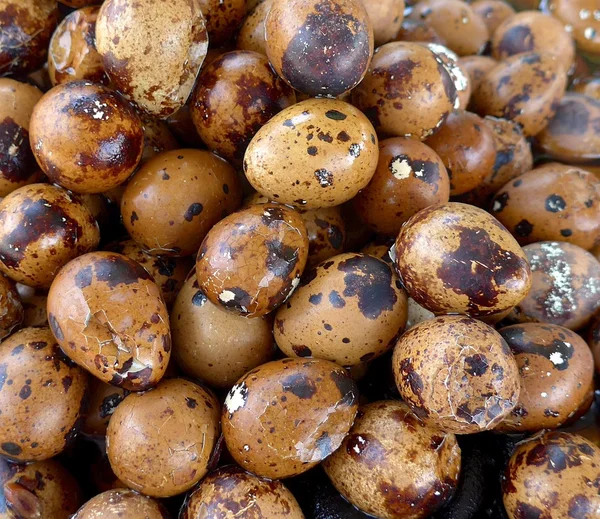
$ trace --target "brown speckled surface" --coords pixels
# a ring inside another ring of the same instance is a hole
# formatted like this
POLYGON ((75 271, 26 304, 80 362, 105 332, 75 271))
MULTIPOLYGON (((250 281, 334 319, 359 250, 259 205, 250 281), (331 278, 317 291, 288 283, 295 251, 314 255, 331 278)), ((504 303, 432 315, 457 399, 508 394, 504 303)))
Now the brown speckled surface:
POLYGON ((143 519, 169 519, 169 516, 161 504, 155 500, 128 489, 113 489, 97 495, 84 504, 71 519, 96 519, 101 516, 104 519, 145 518, 143 519))
POLYGON ((24 321, 25 313, 24 306, 14 285, 14 283, 4 276, 0 275, 0 340, 10 335, 13 329, 20 325, 24 321))

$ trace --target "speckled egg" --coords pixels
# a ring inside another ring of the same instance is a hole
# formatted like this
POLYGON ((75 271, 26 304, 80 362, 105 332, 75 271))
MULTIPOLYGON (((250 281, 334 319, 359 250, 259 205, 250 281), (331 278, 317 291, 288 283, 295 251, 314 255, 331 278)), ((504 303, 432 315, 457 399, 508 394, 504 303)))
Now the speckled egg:
POLYGON ((537 323, 526 323, 502 328, 498 331, 506 341, 514 356, 519 368, 521 389, 517 405, 496 429, 501 432, 531 432, 559 427, 574 415, 587 396, 588 387, 593 384, 594 368, 592 353, 583 339, 572 331, 560 326, 537 323))
POLYGON ((518 366, 504 339, 489 325, 466 316, 442 316, 418 324, 401 336, 394 350, 392 362, 396 384, 403 400, 407 402, 416 414, 432 425, 445 431, 460 434, 476 433, 494 428, 510 413, 517 403, 520 389, 518 366))
POLYGON ((128 182, 121 201, 121 212, 124 224, 130 236, 152 255, 185 256, 195 254, 209 229, 221 219, 237 209, 242 197, 240 182, 233 168, 223 159, 209 152, 201 150, 186 149, 163 152, 145 163, 128 182))
POLYGON ((153 157, 164 151, 174 150, 180 147, 177 140, 170 130, 166 122, 160 120, 150 116, 144 115, 141 117, 144 135, 144 142, 142 156, 139 165, 143 164, 153 157))
POLYGON ((354 422, 358 407, 358 391, 355 383, 345 369, 328 361, 317 359, 294 359, 288 358, 265 364, 249 372, 232 387, 225 400, 222 417, 223 434, 229 452, 239 465, 257 475, 271 479, 279 479, 300 474, 315 466, 338 448, 354 422))
POLYGON ((171 315, 174 359, 184 373, 207 383, 212 387, 229 389, 239 378, 252 369, 270 360, 275 352, 272 330, 272 319, 263 317, 254 319, 248 319, 225 310, 211 302, 200 288, 194 272, 186 281, 175 302, 171 315))
POLYGON ((30 140, 34 155, 41 168, 52 181, 77 193, 99 193, 115 187, 124 182, 136 168, 141 157, 143 145, 143 131, 140 119, 131 106, 115 92, 103 86, 86 81, 74 81, 55 87, 43 96, 34 108, 30 124, 30 140))
POLYGON ((10 335, 13 329, 20 325, 24 320, 24 307, 17 291, 13 283, 8 279, 0 274, 0 340, 10 335))
POLYGON ((235 164, 241 164, 247 147, 255 133, 276 114, 296 102, 296 96, 292 88, 276 75, 265 56, 253 51, 238 50, 226 53, 216 59, 201 72, 195 87, 191 107, 191 115, 199 135, 209 148, 228 160, 235 164))
POLYGON ((76 257, 97 248, 100 237, 97 222, 79 199, 60 187, 46 184, 33 184, 14 191, 0 202, 0 270, 13 280, 35 287, 49 287, 60 268, 76 257))
POLYGON ((551 14, 563 23, 565 27, 570 27, 570 34, 574 39, 580 52, 584 53, 592 57, 597 57, 600 53, 600 10, 596 0, 548 0, 546 7, 550 14, 551 14))
POLYGON ((450 179, 450 195, 453 196, 462 194, 475 188, 482 183, 484 178, 492 173, 496 157, 496 151, 492 133, 479 116, 464 110, 453 110, 436 133, 425 141, 427 145, 431 147, 443 161, 450 179))
POLYGON ((460 58, 458 63, 462 70, 466 71, 469 77, 469 82, 471 87, 472 93, 478 88, 481 81, 487 72, 499 64, 498 62, 492 58, 488 56, 473 55, 460 58))
POLYGON ((241 513, 245 516, 247 510, 251 515, 273 519, 304 519, 304 514, 293 494, 279 481, 272 481, 251 474, 236 466, 228 466, 219 469, 209 474, 195 491, 189 496, 179 519, 195 519, 207 514, 213 517, 223 517, 223 519, 233 519, 241 513))
POLYGON ((197 0, 206 21, 206 28, 211 46, 217 46, 229 42, 237 29, 243 21, 247 11, 248 0, 197 0))
POLYGON ((142 495, 132 490, 119 488, 101 493, 92 498, 82 506, 71 519, 96 519, 100 517, 104 519, 141 518, 148 519, 169 519, 169 515, 162 505, 158 501, 142 495))
POLYGON ((152 497, 169 497, 189 490, 206 474, 219 433, 219 404, 214 395, 200 386, 186 380, 176 378, 163 381, 151 391, 143 393, 133 393, 127 396, 116 409, 109 423, 107 434, 107 451, 111 466, 118 478, 134 489, 152 497))
POLYGON ((94 377, 90 377, 88 396, 89 403, 81 427, 81 433, 90 437, 95 438, 104 439, 107 429, 109 421, 116 408, 129 393, 127 390, 108 384, 94 377))
POLYGON ((374 44, 373 28, 366 10, 360 0, 273 0, 265 22, 265 34, 267 55, 276 72, 294 89, 312 96, 321 95, 338 96, 352 89, 363 79, 373 54, 374 44))
POLYGON ((598 483, 600 459, 600 449, 595 445, 581 436, 563 432, 546 432, 519 443, 510 458, 503 480, 503 503, 509 519, 535 517, 553 519, 573 518, 590 519, 596 516, 600 507, 600 496, 598 492, 598 483))
POLYGON ((403 402, 387 400, 370 403, 360 408, 355 423, 339 449, 323 463, 324 468, 334 486, 354 505, 369 515, 384 519, 419 519, 429 517, 447 501, 451 498, 458 484, 461 466, 461 451, 454 434, 441 432, 422 423, 403 402))
POLYGON ((57 23, 58 15, 57 1, 53 0, 0 0, 0 49, 0 75, 28 73, 37 69, 44 63, 49 42, 57 23))
POLYGON ((394 244, 395 238, 379 235, 375 237, 376 238, 361 248, 360 252, 364 253, 382 260, 391 266, 393 266, 393 262, 390 255, 390 247, 394 244))
POLYGON ((30 147, 29 134, 30 119, 35 105, 44 94, 36 87, 7 78, 0 78, 0 196, 3 197, 18 188, 31 183, 39 182, 43 176, 38 167, 30 147))
POLYGON ((374 2, 369 0, 361 0, 371 22, 373 29, 375 48, 395 39, 400 29, 404 16, 405 3, 404 0, 386 0, 374 2))
POLYGON ((37 290, 32 287, 17 283, 16 288, 24 310, 24 317, 22 323, 24 327, 39 326, 48 326, 46 302, 47 304, 47 296, 45 290, 37 290))
POLYGON ((300 215, 293 209, 275 204, 264 204, 251 206, 224 219, 212 228, 203 242, 197 257, 196 270, 198 283, 206 295, 214 304, 248 317, 259 317, 272 311, 282 304, 297 286, 308 257, 308 238, 306 228, 300 215))
POLYGON ((236 44, 236 48, 243 50, 255 51, 267 55, 265 35, 265 21, 271 5, 271 0, 264 0, 251 10, 246 17, 237 34, 236 44))
POLYGON ((69 519, 83 501, 82 492, 76 480, 64 467, 54 460, 40 461, 28 464, 18 464, 9 462, 4 459, 0 459, 0 516, 4 519, 32 519, 36 518, 51 519, 69 519))
POLYGON ((471 4, 471 10, 481 17, 488 29, 490 36, 493 37, 496 30, 503 21, 515 15, 515 10, 509 3, 503 0, 477 0, 471 4))
POLYGON ((558 59, 548 53, 528 52, 511 56, 489 71, 482 79, 478 88, 473 92, 472 99, 473 110, 483 116, 490 115, 516 121, 521 125, 526 136, 533 136, 543 130, 554 116, 559 102, 565 92, 567 78, 563 65, 558 59))
POLYGON ((444 41, 432 27, 424 22, 419 20, 413 20, 409 18, 405 18, 403 21, 400 29, 394 41, 430 42, 444 45, 444 41))
POLYGON ((165 372, 170 357, 171 343, 168 313, 159 288, 145 269, 138 263, 120 254, 109 252, 95 252, 78 257, 63 268, 53 282, 48 295, 48 319, 53 333, 64 352, 73 360, 103 381, 133 391, 142 391, 156 385, 165 372))
POLYGON ((367 74, 362 82, 352 92, 353 103, 365 113, 378 131, 386 135, 412 137, 423 140, 434 133, 441 125, 455 104, 457 95, 456 88, 440 57, 422 44, 414 42, 392 42, 378 48, 374 56, 367 74))
POLYGON ((419 212, 403 227, 396 241, 397 254, 395 262, 403 282, 409 294, 416 302, 435 313, 465 313, 474 317, 486 316, 503 312, 521 301, 529 291, 531 284, 531 273, 525 254, 507 230, 485 211, 469 205, 452 202, 440 207, 430 207, 419 212))
POLYGON ((31 461, 48 459, 60 453, 75 437, 79 429, 85 404, 85 396, 88 380, 85 372, 63 355, 48 328, 26 328, 15 333, 0 344, 0 413, 3 418, 0 427, 0 452, 3 456, 16 460, 31 461))
POLYGON ((592 352, 594 359, 596 373, 600 373, 600 318, 595 317, 590 325, 589 330, 587 336, 587 342, 592 352))
POLYGON ((275 116, 258 131, 248 146, 244 159, 244 171, 252 187, 271 200, 306 208, 315 208, 336 206, 351 199, 358 191, 366 186, 373 175, 377 164, 378 153, 376 132, 368 119, 355 107, 345 102, 332 99, 309 99, 287 108, 275 116), (272 153, 275 148, 279 153, 272 153))
POLYGON ((532 269, 532 286, 526 298, 517 305, 510 317, 511 320, 522 322, 534 321, 558 325, 575 330, 582 328, 588 324, 600 306, 600 263, 592 254, 577 246, 569 243, 548 241, 530 244, 523 248, 532 269))
POLYGON ((434 318, 436 314, 434 314, 417 303, 412 298, 408 298, 408 315, 407 319, 406 330, 408 330, 413 327, 420 323, 434 318))
POLYGON ((565 241, 589 249, 595 245, 600 232, 600 184, 595 175, 579 168, 550 164, 530 171, 512 180, 497 192, 491 204, 492 213, 515 237, 522 245, 545 240, 565 241))
POLYGON ((332 361, 344 366, 354 365, 377 357, 394 347, 397 338, 404 328, 407 316, 407 296, 391 267, 381 260, 361 253, 346 253, 327 260, 305 275, 299 287, 288 301, 276 314, 274 330, 275 340, 280 349, 288 356, 308 357, 312 356, 332 361))
POLYGON ((147 0, 143 3, 132 0, 106 0, 101 7, 96 24, 96 47, 102 58, 105 70, 118 90, 149 114, 166 118, 184 105, 191 91, 208 48, 208 38, 200 0, 173 0, 167 10, 161 0, 147 0))

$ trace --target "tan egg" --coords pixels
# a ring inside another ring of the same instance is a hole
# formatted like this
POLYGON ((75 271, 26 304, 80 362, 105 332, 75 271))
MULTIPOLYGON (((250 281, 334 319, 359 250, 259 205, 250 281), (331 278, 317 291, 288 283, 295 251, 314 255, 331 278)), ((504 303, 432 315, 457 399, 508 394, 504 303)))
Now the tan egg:
POLYGON ((206 21, 206 28, 211 46, 217 46, 228 42, 242 23, 247 11, 247 0, 229 0, 225 2, 222 0, 197 0, 206 21))
POLYGON ((102 59, 95 46, 95 33, 96 21, 100 7, 95 6, 88 6, 73 12, 67 15, 58 26, 51 39, 48 51, 48 72, 50 80, 53 86, 75 80, 88 80, 95 83, 108 84, 108 78, 104 71, 102 59))
POLYGON ((107 451, 110 463, 116 475, 131 488, 153 497, 169 497, 189 490, 206 474, 219 434, 219 403, 213 394, 198 385, 183 379, 176 378, 163 381, 150 392, 130 394, 119 404, 109 423, 107 434, 107 451))
POLYGON ((471 434, 493 429, 512 411, 518 401, 520 386, 518 366, 504 339, 489 325, 466 316, 443 316, 419 323, 401 336, 394 350, 392 364, 396 384, 403 400, 408 403, 415 413, 436 428, 458 434, 471 434))
POLYGON ((0 270, 11 279, 33 287, 48 288, 60 269, 71 260, 96 248, 100 238, 98 224, 88 210, 78 198, 60 187, 46 184, 34 184, 17 189, 0 202, 0 270))
POLYGON ((107 429, 109 421, 116 408, 130 392, 106 383, 94 377, 90 377, 88 397, 89 403, 81 427, 81 433, 94 438, 104 439, 107 429))
POLYGON ((345 369, 330 362, 318 359, 292 359, 288 358, 265 364, 249 372, 232 387, 225 400, 222 416, 222 427, 227 448, 234 459, 241 467, 257 475, 271 479, 279 479, 298 475, 312 468, 336 450, 350 429, 356 415, 358 406, 358 391, 355 383, 345 369))
POLYGON ((509 319, 518 322, 539 322, 559 325, 574 330, 582 328, 588 324, 600 306, 600 263, 592 254, 577 246, 569 243, 545 241, 528 245, 523 248, 532 269, 532 286, 526 298, 517 305, 509 319))
POLYGON ((488 71, 497 66, 498 62, 488 56, 472 55, 474 56, 467 56, 459 58, 459 65, 461 69, 467 72, 469 79, 469 83, 471 87, 471 93, 476 91, 483 78, 488 71))
POLYGON ((48 297, 48 319, 53 333, 65 353, 72 359, 102 381, 133 391, 143 391, 157 384, 165 372, 170 357, 171 343, 168 313, 159 288, 145 269, 138 263, 120 254, 109 252, 95 252, 78 257, 62 269, 52 284, 48 297))
POLYGON ((355 423, 339 449, 324 462, 323 466, 332 483, 350 503, 371 516, 383 519, 418 519, 430 517, 451 498, 458 485, 461 466, 461 451, 454 435, 439 431, 426 425, 417 418, 404 402, 387 400, 368 404, 360 408, 355 423))
POLYGON ((559 102, 565 91, 567 78, 562 64, 550 54, 534 52, 528 52, 511 56, 489 71, 481 81, 478 89, 473 92, 472 101, 473 110, 482 116, 489 115, 513 120, 521 125, 526 136, 533 136, 543 130, 554 116, 559 102))
POLYGON ((563 432, 545 432, 525 440, 517 445, 508 463, 503 479, 503 499, 504 507, 510 519, 518 519, 524 517, 535 517, 551 519, 576 518, 591 518, 597 515, 600 504, 600 497, 597 490, 598 468, 600 461, 600 449, 592 443, 581 436, 563 432))
POLYGON ((401 27, 394 41, 425 42, 429 42, 444 45, 445 42, 431 26, 420 20, 413 20, 409 18, 405 18, 402 23, 401 27))
POLYGON ((443 161, 450 179, 450 195, 454 196, 462 194, 475 188, 482 183, 485 178, 492 173, 496 157, 496 150, 491 130, 485 125, 483 119, 473 113, 462 110, 453 110, 436 133, 425 141, 443 161))
POLYGON ((77 435, 84 410, 88 380, 85 372, 64 356, 48 328, 25 328, 15 333, 0 344, 0 413, 3 418, 0 427, 0 454, 13 460, 32 461, 48 459, 60 453, 77 435))
POLYGON ((0 76, 15 74, 24 74, 38 69, 45 61, 49 41, 56 26, 58 17, 57 1, 53 0, 0 0, 0 11, 3 15, 0 19, 0 76))
POLYGON ((504 327, 498 331, 506 341, 516 359, 519 369, 521 389, 517 405, 495 430, 508 433, 533 432, 545 429, 555 429, 564 424, 574 415, 587 397, 589 386, 593 385, 594 369, 592 353, 583 339, 573 332, 560 326, 535 323, 528 323, 504 327))
POLYGON ((234 164, 241 164, 247 147, 255 133, 281 110, 296 103, 295 91, 273 72, 266 56, 253 51, 239 50, 225 53, 216 59, 201 72, 195 87, 191 107, 191 115, 199 135, 209 148, 234 164))
POLYGON ((310 99, 289 107, 276 115, 257 132, 247 149, 244 159, 244 171, 252 187, 271 200, 310 209, 336 206, 353 198, 359 190, 365 187, 373 175, 377 164, 378 151, 375 130, 365 115, 353 106, 342 101, 331 99, 310 99), (279 153, 272 153, 275 148, 279 153))
POLYGON ((481 17, 488 29, 490 36, 493 38, 495 32, 499 25, 505 20, 515 15, 515 9, 507 2, 503 0, 477 0, 470 5, 473 12, 481 17))
POLYGON ((521 245, 547 240, 565 241, 590 250, 597 242, 600 231, 600 183, 592 173, 575 167, 549 164, 530 171, 512 180, 497 192, 491 204, 492 213, 515 237, 521 245))
POLYGON ((248 14, 240 28, 237 35, 236 46, 238 49, 258 52, 266 56, 267 55, 265 33, 265 21, 271 5, 272 0, 264 0, 251 10, 248 14))
POLYGON ((30 120, 34 107, 43 95, 41 91, 36 87, 7 78, 0 78, 0 196, 4 197, 19 187, 41 181, 44 177, 38 167, 30 146, 29 135, 30 120))
POLYGON ((2 275, 0 275, 0 340, 10 335, 13 329, 20 325, 24 321, 25 313, 24 306, 14 285, 10 280, 2 275))
POLYGON ((207 383, 212 387, 228 389, 244 374, 271 359, 275 352, 272 330, 272 319, 266 318, 248 319, 225 310, 211 302, 200 288, 194 272, 186 281, 175 302, 171 315, 174 360, 184 373, 207 383))
POLYGON ((373 55, 374 44, 373 27, 361 0, 331 0, 325 3, 318 0, 273 0, 265 22, 265 35, 268 58, 276 72, 293 88, 311 96, 323 95, 336 97, 352 89, 363 79, 373 55))
POLYGON ((174 150, 180 147, 178 142, 171 132, 166 122, 160 120, 143 114, 141 118, 144 136, 144 141, 142 155, 140 165, 145 163, 153 157, 165 151, 174 150))
POLYGON ((121 212, 124 224, 130 236, 152 255, 187 256, 196 253, 206 233, 221 219, 237 209, 242 197, 240 182, 233 168, 223 159, 207 151, 188 149, 162 152, 144 164, 128 182, 121 201, 121 212))
POLYGON ((148 0, 142 3, 131 0, 106 0, 101 7, 96 24, 96 47, 102 58, 105 69, 111 81, 119 91, 147 113, 163 118, 169 116, 184 105, 191 91, 208 47, 208 38, 200 0, 175 0, 169 4, 169 9, 165 9, 164 3, 159 0, 148 0))
POLYGON ((409 15, 411 19, 423 21, 434 29, 445 42, 445 45, 460 56, 465 56, 482 53, 489 39, 489 31, 483 18, 479 15, 465 2, 458 0, 423 0, 418 3, 409 15))
POLYGON ((377 258, 382 260, 391 266, 393 266, 393 262, 391 258, 391 253, 390 249, 396 239, 384 236, 377 236, 373 241, 368 243, 363 247, 361 248, 360 252, 377 258))
POLYGON ((525 254, 511 235, 496 220, 483 210, 469 205, 451 202, 443 206, 424 209, 406 223, 396 241, 397 256, 395 262, 403 283, 411 297, 418 303, 434 313, 463 313, 476 317, 488 316, 500 313, 519 303, 527 294, 531 285, 531 273, 525 254))
POLYGON ((405 222, 420 210, 430 206, 447 203, 449 198, 450 183, 447 171, 441 158, 427 145, 409 138, 399 137, 380 141, 379 160, 375 174, 368 185, 356 195, 352 203, 360 218, 376 232, 391 236, 396 236, 405 222))
POLYGON ((221 468, 209 474, 195 491, 188 497, 180 515, 180 519, 195 519, 208 513, 224 519, 235 519, 239 514, 274 519, 304 519, 304 514, 294 496, 281 482, 268 480, 251 474, 234 465, 221 468))
POLYGON ((69 519, 83 501, 83 494, 75 478, 61 465, 53 460, 40 461, 28 464, 13 464, 1 458, 0 466, 0 516, 4 519, 34 518, 53 519, 69 519))
POLYGON ((275 342, 287 356, 307 357, 311 356, 332 361, 344 366, 354 365, 377 357, 393 348, 406 323, 407 313, 407 296, 391 267, 379 259, 361 253, 345 253, 327 260, 305 275, 299 287, 288 301, 276 314, 274 330, 275 342))
POLYGON ((580 52, 593 58, 597 57, 600 53, 600 10, 596 0, 549 0, 546 7, 549 13, 562 22, 569 33, 574 39, 580 52))
POLYGON ((434 43, 426 43, 425 46, 435 53, 441 60, 444 67, 448 73, 455 86, 457 96, 454 104, 454 108, 466 109, 472 93, 469 76, 466 70, 461 67, 459 63, 459 56, 448 48, 442 45, 434 43))
POLYGON ((441 125, 455 104, 457 95, 456 88, 440 57, 420 43, 412 42, 392 42, 377 48, 366 77, 352 92, 353 103, 367 115, 377 130, 386 135, 412 137, 423 140, 434 133, 441 125))
POLYGON ((31 144, 35 157, 43 171, 54 182, 77 193, 99 193, 115 187, 124 182, 136 168, 141 157, 143 144, 143 131, 141 121, 131 106, 115 92, 101 85, 96 85, 88 81, 74 81, 55 87, 43 96, 34 109, 30 122, 31 144))
POLYGON ((137 493, 132 490, 119 488, 101 493, 92 498, 83 505, 71 519, 96 519, 100 517, 104 519, 138 518, 151 519, 169 519, 169 516, 162 504, 155 500, 137 493))
POLYGON ((24 313, 22 324, 25 327, 48 326, 47 313, 47 296, 45 291, 40 291, 28 286, 17 283, 16 288, 23 307, 24 313))
POLYGON ((404 0, 386 0, 375 2, 368 0, 361 0, 373 27, 374 43, 376 48, 395 39, 400 29, 404 16, 405 3, 404 0))
POLYGON ((295 210, 278 204, 265 204, 251 206, 224 219, 211 229, 203 242, 198 254, 196 268, 198 284, 212 303, 248 317, 259 317, 272 311, 286 301, 298 284, 308 258, 308 235, 302 218, 295 210))

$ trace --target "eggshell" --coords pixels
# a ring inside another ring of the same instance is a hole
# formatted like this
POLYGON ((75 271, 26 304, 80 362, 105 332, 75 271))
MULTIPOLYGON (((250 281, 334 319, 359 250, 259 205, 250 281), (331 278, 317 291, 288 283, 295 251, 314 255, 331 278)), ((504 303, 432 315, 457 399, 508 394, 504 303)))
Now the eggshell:
POLYGON ((211 46, 221 45, 230 40, 235 32, 242 22, 247 12, 247 0, 229 0, 225 2, 222 0, 197 0, 206 21, 206 28, 211 46))
POLYGON ((102 493, 95 496, 83 505, 71 519, 95 519, 99 517, 103 519, 120 519, 125 517, 151 519, 169 519, 169 515, 161 504, 155 500, 128 489, 114 489, 102 493))
POLYGON ((16 287, 24 312, 24 317, 22 323, 24 327, 48 326, 46 302, 47 304, 47 296, 44 290, 37 290, 31 287, 17 283, 16 287))
POLYGON ((438 43, 425 43, 425 46, 434 52, 441 60, 444 67, 447 71, 456 88, 457 96, 453 105, 455 109, 466 109, 469 102, 472 91, 469 76, 465 68, 464 70, 459 63, 459 56, 448 48, 438 43))
POLYGON ((402 23, 401 27, 394 41, 430 42, 443 45, 445 42, 435 30, 429 25, 422 21, 405 18, 402 23))
POLYGON ((477 89, 482 79, 488 71, 495 67, 499 62, 488 56, 472 55, 474 56, 467 56, 459 58, 459 65, 461 69, 466 71, 468 75, 472 93, 477 89))
POLYGON ((13 329, 21 324, 24 320, 24 307, 17 291, 13 283, 6 277, 0 275, 0 339, 9 336, 13 329))
POLYGON ((238 32, 236 46, 238 49, 258 52, 266 56, 267 55, 265 33, 265 21, 271 5, 271 0, 265 0, 261 2, 249 12, 238 32))
POLYGON ((493 39, 495 32, 499 25, 507 19, 515 15, 515 10, 509 3, 503 0, 477 0, 471 4, 471 10, 481 17, 488 29, 490 35, 493 39))
POLYGON ((398 33, 404 17, 405 4, 404 0, 383 0, 375 2, 368 0, 361 0, 373 27, 374 39, 375 48, 395 39, 398 33))
POLYGON ((121 388, 116 387, 106 383, 94 377, 90 377, 89 389, 88 393, 89 397, 89 404, 82 423, 81 430, 82 434, 95 438, 104 440, 106 433, 109 421, 116 408, 123 400, 129 392, 121 388))
POLYGON ((144 136, 144 142, 140 166, 153 157, 164 151, 174 150, 180 147, 177 140, 170 130, 166 122, 160 120, 143 114, 141 118, 144 136))
POLYGON ((570 33, 574 39, 580 52, 593 57, 600 55, 600 17, 596 14, 598 11, 598 6, 595 0, 549 0, 547 4, 547 8, 550 13, 564 24, 565 28, 570 26, 570 33))

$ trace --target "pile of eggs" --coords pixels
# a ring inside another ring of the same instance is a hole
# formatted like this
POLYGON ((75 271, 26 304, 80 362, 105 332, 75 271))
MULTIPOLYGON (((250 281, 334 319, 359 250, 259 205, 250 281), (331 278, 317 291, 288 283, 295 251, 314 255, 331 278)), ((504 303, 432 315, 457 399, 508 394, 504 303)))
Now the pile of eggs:
POLYGON ((594 0, 527 0, 246 0, 0 0, 0 517, 10 519, 278 519, 544 519, 600 517, 600 404, 593 377, 600 372, 600 67, 600 5, 594 0))

